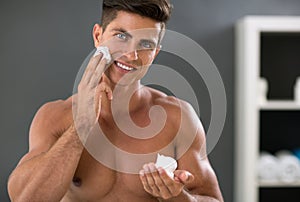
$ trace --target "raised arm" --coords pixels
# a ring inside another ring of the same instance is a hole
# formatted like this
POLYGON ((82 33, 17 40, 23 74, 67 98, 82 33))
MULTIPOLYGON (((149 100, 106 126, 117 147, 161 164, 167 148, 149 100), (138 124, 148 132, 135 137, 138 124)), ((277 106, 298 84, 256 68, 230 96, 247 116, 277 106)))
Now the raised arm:
POLYGON ((101 101, 100 97, 106 98, 100 94, 107 94, 108 99, 112 99, 112 93, 105 83, 99 81, 106 64, 106 60, 102 58, 101 54, 90 60, 78 88, 78 94, 65 101, 59 101, 46 104, 37 113, 31 125, 29 143, 29 151, 21 160, 11 175, 8 182, 8 189, 9 195, 12 201, 22 201, 26 202, 31 201, 60 201, 68 190, 84 148, 82 143, 86 138, 91 128, 97 123, 97 119, 101 109, 101 101))

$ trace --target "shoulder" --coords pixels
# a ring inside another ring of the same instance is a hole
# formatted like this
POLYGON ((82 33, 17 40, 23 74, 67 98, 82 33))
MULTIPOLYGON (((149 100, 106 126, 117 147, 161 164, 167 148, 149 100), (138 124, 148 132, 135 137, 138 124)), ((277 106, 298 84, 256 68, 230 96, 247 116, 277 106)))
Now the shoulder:
MULTIPOLYGON (((45 116, 47 114, 53 115, 56 116, 63 116, 65 112, 70 110, 72 106, 72 97, 67 98, 69 99, 63 100, 57 100, 48 102, 42 105, 39 109, 37 113, 37 114, 45 116)), ((48 115, 47 117, 49 117, 48 115)))
POLYGON ((176 147, 176 157, 178 158, 182 157, 184 153, 190 152, 199 155, 205 159, 206 155, 206 142, 205 131, 198 115, 195 111, 191 104, 185 101, 180 99, 173 96, 168 96, 161 92, 154 90, 155 91, 150 90, 152 91, 153 101, 154 105, 159 105, 163 107, 167 114, 167 119, 170 127, 169 128, 173 133, 174 142, 176 147))
POLYGON ((153 105, 158 105, 162 106, 166 110, 168 114, 173 115, 179 115, 180 117, 180 113, 182 113, 186 115, 195 113, 193 108, 190 103, 187 102, 174 96, 170 96, 160 91, 150 88, 147 87, 148 92, 151 94, 153 105))
POLYGON ((67 98, 69 99, 63 100, 59 100, 48 102, 42 105, 38 110, 32 122, 30 129, 30 135, 31 135, 39 131, 44 130, 54 135, 58 135, 58 133, 68 127, 68 126, 71 122, 72 118, 72 97, 67 98))
POLYGON ((38 110, 33 119, 30 127, 29 136, 29 150, 27 154, 23 156, 19 163, 19 164, 49 150, 52 146, 58 139, 66 130, 70 126, 72 118, 72 96, 66 100, 60 100, 48 102, 42 105, 38 110))
POLYGON ((150 88, 148 89, 147 89, 151 95, 152 105, 158 105, 162 107, 166 111, 168 119, 174 127, 181 130, 186 129, 197 128, 202 130, 202 125, 198 116, 191 104, 186 101, 183 100, 175 97, 176 96, 169 96, 162 92, 151 88, 150 88))

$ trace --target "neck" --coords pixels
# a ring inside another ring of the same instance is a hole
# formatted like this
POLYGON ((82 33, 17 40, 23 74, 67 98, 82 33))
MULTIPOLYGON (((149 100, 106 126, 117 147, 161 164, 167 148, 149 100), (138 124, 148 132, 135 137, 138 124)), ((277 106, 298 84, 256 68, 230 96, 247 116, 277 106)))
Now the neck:
POLYGON ((128 112, 135 111, 140 106, 142 97, 142 92, 141 90, 142 86, 139 81, 136 83, 129 86, 121 86, 119 85, 115 87, 113 92, 114 98, 113 102, 112 100, 112 106, 110 107, 114 107, 115 112, 124 112, 124 111, 128 112))
MULTIPOLYGON (((113 92, 113 99, 111 102, 107 102, 107 109, 110 109, 115 113, 121 114, 137 110, 142 102, 142 91, 143 85, 141 85, 140 80, 139 80, 129 85, 125 85, 115 84, 109 81, 107 82, 111 88, 113 92)), ((106 78, 103 80, 109 79, 105 76, 106 78)))

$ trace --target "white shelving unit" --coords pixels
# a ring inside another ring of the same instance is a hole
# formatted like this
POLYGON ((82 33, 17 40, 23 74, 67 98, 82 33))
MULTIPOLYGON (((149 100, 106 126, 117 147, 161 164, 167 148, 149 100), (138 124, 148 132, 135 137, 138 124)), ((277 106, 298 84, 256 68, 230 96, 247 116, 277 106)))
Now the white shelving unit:
POLYGON ((283 187, 287 188, 292 187, 300 187, 300 181, 295 182, 291 183, 274 182, 268 182, 260 181, 257 185, 257 186, 266 188, 270 188, 283 187))
POLYGON ((268 102, 261 104, 258 105, 258 109, 261 110, 300 110, 300 103, 293 101, 268 101, 268 102))
POLYGON ((235 187, 234 192, 235 198, 235 202, 259 202, 259 189, 265 187, 300 187, 300 182, 291 184, 275 183, 259 182, 256 171, 257 162, 260 150, 259 144, 260 136, 259 132, 260 114, 260 110, 300 110, 300 104, 293 101, 267 101, 262 104, 259 100, 258 95, 258 85, 260 77, 260 39, 262 32, 291 33, 300 33, 300 17, 292 16, 246 16, 238 21, 236 25, 236 79, 235 84, 236 88, 235 117, 235 138, 235 187))

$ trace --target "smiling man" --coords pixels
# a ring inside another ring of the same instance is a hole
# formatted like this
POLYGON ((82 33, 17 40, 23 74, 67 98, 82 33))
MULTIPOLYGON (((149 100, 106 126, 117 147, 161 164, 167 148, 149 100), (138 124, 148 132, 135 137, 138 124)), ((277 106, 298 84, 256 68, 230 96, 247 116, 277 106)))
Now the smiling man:
POLYGON ((22 158, 10 177, 8 184, 9 195, 12 201, 36 202, 47 201, 66 201, 70 202, 83 201, 108 201, 148 202, 161 201, 223 201, 216 176, 206 156, 205 149, 205 134, 200 121, 191 106, 185 102, 148 87, 142 85, 140 81, 159 52, 160 44, 166 24, 171 12, 171 6, 167 0, 104 0, 103 7, 102 25, 95 24, 93 31, 94 47, 107 46, 113 59, 108 65, 106 59, 100 54, 91 58, 82 77, 78 87, 78 93, 67 99, 48 103, 41 107, 35 116, 30 129, 29 142, 29 152, 22 158), (165 168, 156 166, 153 162, 158 151, 177 160, 178 167, 174 172, 174 177, 167 172, 165 168), (128 153, 145 155, 141 162, 130 161, 117 153, 118 150, 109 150, 104 143, 104 139, 97 139, 104 136, 117 148, 128 153), (159 110, 151 110, 156 106, 160 106, 164 113, 159 110), (99 158, 108 159, 102 162, 99 158), (121 122, 123 129, 118 127, 121 122), (152 154, 148 159, 146 154, 152 154), (157 124, 158 128, 151 126, 157 124))

